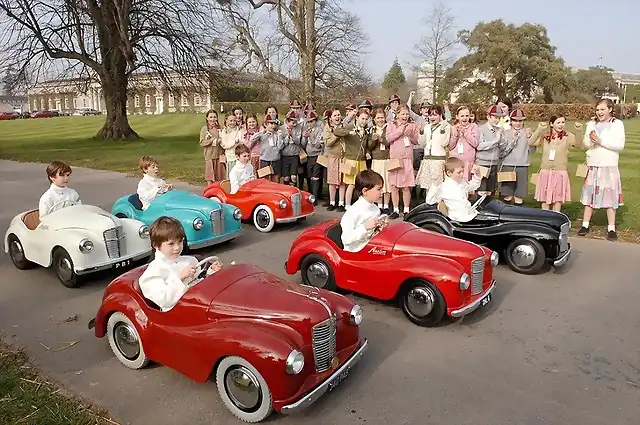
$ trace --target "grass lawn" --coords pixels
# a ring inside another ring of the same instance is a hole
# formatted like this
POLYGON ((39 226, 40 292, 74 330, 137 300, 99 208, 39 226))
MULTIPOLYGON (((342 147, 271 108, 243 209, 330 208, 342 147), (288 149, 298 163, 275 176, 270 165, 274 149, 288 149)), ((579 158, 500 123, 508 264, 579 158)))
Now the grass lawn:
MULTIPOLYGON (((55 159, 66 161, 75 166, 112 170, 140 175, 137 165, 140 156, 151 155, 158 159, 166 179, 185 181, 196 184, 204 184, 202 151, 198 143, 199 130, 204 123, 204 114, 171 114, 156 116, 130 116, 130 123, 143 139, 138 141, 112 142, 98 142, 90 139, 101 126, 105 116, 83 117, 64 117, 7 121, 0 121, 0 158, 28 162, 48 162, 55 159)), ((640 204, 640 118, 625 121, 627 136, 625 148, 620 157, 620 167, 623 183, 625 205, 618 210, 617 226, 621 240, 640 242, 640 212, 633 207, 640 204)), ((578 202, 583 180, 575 176, 577 165, 585 160, 584 151, 574 150, 570 155, 569 173, 572 178, 572 197, 574 201, 564 206, 563 211, 569 215, 575 228, 581 226, 583 206, 578 202)), ((606 232, 606 213, 600 210, 592 220, 592 234, 597 237, 603 235, 602 226, 606 232)), ((540 162, 540 151, 532 157, 531 173, 536 171, 540 162)), ((528 205, 534 207, 540 206, 533 198, 534 186, 530 185, 528 205)), ((538 124, 531 122, 527 125, 533 129, 538 124)), ((570 132, 574 127, 570 122, 567 127, 570 132)))
POLYGON ((65 394, 56 386, 37 373, 35 369, 29 362, 24 352, 6 344, 0 338, 0 424, 43 425, 117 425, 118 423, 108 418, 107 412, 92 407, 80 400, 65 394))

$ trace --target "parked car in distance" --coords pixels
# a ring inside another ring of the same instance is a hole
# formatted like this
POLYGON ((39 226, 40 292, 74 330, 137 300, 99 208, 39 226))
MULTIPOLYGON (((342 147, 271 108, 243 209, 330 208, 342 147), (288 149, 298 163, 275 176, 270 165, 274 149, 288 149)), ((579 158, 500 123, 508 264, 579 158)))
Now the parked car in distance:
POLYGON ((100 115, 103 113, 100 111, 96 110, 92 108, 77 108, 73 113, 74 116, 85 116, 96 115, 100 115))
POLYGON ((20 117, 20 113, 16 112, 1 112, 0 115, 0 120, 12 120, 17 119, 20 117))
POLYGON ((185 294, 170 311, 160 311, 156 305, 143 297, 138 281, 146 266, 129 271, 108 285, 95 318, 88 323, 97 338, 107 337, 111 349, 119 361, 128 368, 139 369, 153 361, 175 370, 200 383, 213 379, 223 402, 232 414, 245 422, 259 422, 269 417, 273 410, 287 414, 302 410, 339 385, 348 375, 351 369, 362 357, 368 345, 367 340, 360 337, 359 326, 362 320, 362 308, 346 297, 314 288, 293 284, 250 264, 225 266, 213 275, 205 277, 208 266, 218 257, 208 257, 196 266, 196 277, 185 294))
POLYGON ((58 113, 53 111, 34 111, 30 114, 31 118, 49 118, 58 116, 58 113))
POLYGON ((4 239, 4 251, 9 254, 14 265, 19 269, 23 270, 31 267, 35 264, 52 268, 63 285, 72 288, 83 285, 85 275, 106 269, 123 269, 139 262, 146 262, 152 253, 147 226, 140 221, 115 217, 99 207, 74 203, 69 200, 52 206, 52 212, 40 219, 38 210, 30 210, 17 215, 11 222, 4 239))
POLYGON ((462 239, 486 246, 502 255, 511 269, 521 274, 538 274, 548 262, 558 268, 566 264, 570 256, 571 248, 568 238, 571 225, 570 219, 564 213, 512 205, 483 196, 475 204, 478 214, 472 221, 465 223, 453 221, 448 218, 446 208, 443 203, 431 205, 424 203, 414 208, 404 217, 405 221, 431 231, 462 239))
POLYGON ((329 290, 342 289, 384 301, 397 300, 407 318, 416 325, 429 327, 437 325, 445 316, 461 317, 490 302, 495 285, 492 269, 498 264, 498 254, 478 245, 426 231, 410 223, 400 222, 378 230, 363 249, 358 252, 345 252, 341 238, 342 230, 339 220, 330 220, 307 229, 293 242, 285 266, 286 272, 291 275, 301 271, 302 283, 329 290))
POLYGON ((209 185, 203 192, 203 196, 221 202, 237 206, 243 213, 242 220, 252 220, 257 230, 264 232, 270 232, 276 223, 288 223, 304 219, 314 213, 314 205, 315 197, 309 193, 292 186, 277 183, 264 179, 256 179, 243 184, 235 194, 230 194, 230 181, 226 180, 209 185))
POLYGON ((137 194, 126 195, 116 201, 112 207, 112 214, 118 217, 126 217, 139 220, 150 226, 156 219, 162 216, 169 216, 178 219, 183 226, 186 234, 185 249, 198 249, 232 240, 242 234, 241 211, 234 206, 225 204, 203 197, 192 192, 180 190, 171 190, 155 198, 146 210, 142 210, 142 204, 137 194))

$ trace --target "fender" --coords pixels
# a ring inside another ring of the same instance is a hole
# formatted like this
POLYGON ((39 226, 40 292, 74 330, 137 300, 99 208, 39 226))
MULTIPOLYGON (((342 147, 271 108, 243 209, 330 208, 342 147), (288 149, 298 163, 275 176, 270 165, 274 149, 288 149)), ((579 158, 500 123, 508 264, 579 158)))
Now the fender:
POLYGON ((483 228, 463 227, 456 229, 458 233, 468 234, 482 237, 493 238, 502 236, 506 236, 512 239, 521 237, 525 237, 540 240, 558 240, 560 233, 554 229, 544 224, 535 223, 511 222, 506 222, 483 228))
POLYGON ((438 211, 419 211, 408 217, 404 220, 419 227, 422 227, 427 224, 432 224, 436 225, 440 227, 445 231, 447 235, 452 236, 453 234, 454 228, 449 220, 438 211))
POLYGON ((286 266, 286 272, 290 275, 296 274, 300 269, 303 258, 310 254, 317 254, 327 259, 330 263, 335 273, 335 269, 341 262, 341 258, 332 246, 325 240, 314 239, 303 240, 296 245, 292 246, 286 266))
POLYGON ((217 183, 213 183, 213 184, 209 186, 203 191, 203 195, 201 196, 208 198, 217 197, 221 202, 225 203, 227 202, 226 197, 224 193, 217 183))
POLYGON ((128 294, 119 292, 109 294, 103 301, 95 317, 95 325, 94 333, 97 338, 102 338, 106 335, 108 318, 111 314, 117 311, 121 312, 127 316, 136 326, 138 331, 142 337, 147 328, 146 325, 141 326, 138 320, 134 320, 136 311, 141 310, 140 306, 136 300, 128 294))
POLYGON ((128 201, 128 195, 119 199, 113 204, 111 214, 116 215, 120 213, 125 215, 129 218, 137 220, 141 211, 136 210, 128 201))

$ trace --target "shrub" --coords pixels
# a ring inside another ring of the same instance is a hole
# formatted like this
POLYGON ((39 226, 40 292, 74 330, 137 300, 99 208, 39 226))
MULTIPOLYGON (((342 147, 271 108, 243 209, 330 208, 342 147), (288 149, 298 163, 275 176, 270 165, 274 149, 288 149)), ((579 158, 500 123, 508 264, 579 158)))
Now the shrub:
MULTIPOLYGON (((589 120, 594 114, 595 104, 521 104, 513 106, 523 109, 528 120, 533 121, 546 121, 551 115, 562 115, 568 120, 573 120, 584 121, 589 120)), ((614 109, 616 116, 622 118, 635 116, 637 113, 637 104, 625 104, 623 105, 617 104, 614 109)), ((482 105, 468 105, 476 115, 476 120, 484 120, 491 104, 486 104, 482 105)), ((450 109, 454 115, 460 105, 451 105, 450 109)))

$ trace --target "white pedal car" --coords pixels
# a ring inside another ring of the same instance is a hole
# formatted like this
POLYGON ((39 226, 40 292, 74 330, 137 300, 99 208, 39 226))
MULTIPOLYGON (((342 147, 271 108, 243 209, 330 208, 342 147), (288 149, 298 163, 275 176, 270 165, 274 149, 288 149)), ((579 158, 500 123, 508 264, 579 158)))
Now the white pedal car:
POLYGON ((22 213, 13 218, 5 235, 4 248, 17 268, 23 270, 37 264, 44 267, 52 267, 61 283, 70 288, 81 286, 84 275, 102 270, 124 268, 141 260, 147 260, 152 253, 148 226, 138 220, 119 218, 96 206, 77 204, 70 201, 62 201, 51 207, 51 212, 40 220, 38 209, 22 213))

